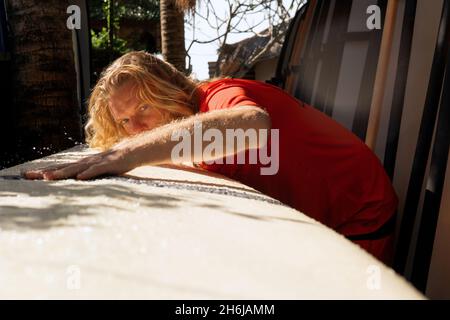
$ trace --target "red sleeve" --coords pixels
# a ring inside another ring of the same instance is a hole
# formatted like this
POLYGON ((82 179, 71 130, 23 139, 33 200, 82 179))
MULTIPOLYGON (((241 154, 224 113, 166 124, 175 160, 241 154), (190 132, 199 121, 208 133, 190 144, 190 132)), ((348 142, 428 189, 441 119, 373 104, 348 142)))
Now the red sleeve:
POLYGON ((201 111, 206 112, 212 110, 216 110, 229 108, 239 106, 259 106, 255 99, 250 96, 243 87, 239 86, 229 86, 231 87, 219 88, 218 90, 214 90, 208 94, 205 100, 205 104, 201 111))
MULTIPOLYGON (((246 90, 244 86, 228 85, 222 85, 218 87, 214 87, 207 91, 203 101, 200 106, 200 112, 208 112, 208 111, 224 109, 240 106, 260 106, 247 90, 246 90)), ((235 158, 233 164, 213 164, 207 165, 201 162, 201 165, 204 169, 222 174, 230 178, 234 178, 239 170, 240 164, 238 166, 235 158)), ((226 163, 225 157, 222 163, 226 163)))

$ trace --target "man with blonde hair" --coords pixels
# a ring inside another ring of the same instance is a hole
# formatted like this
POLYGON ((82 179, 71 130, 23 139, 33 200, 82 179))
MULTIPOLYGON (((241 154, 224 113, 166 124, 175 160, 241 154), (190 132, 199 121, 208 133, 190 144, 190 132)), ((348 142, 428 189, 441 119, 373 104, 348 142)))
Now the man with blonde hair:
POLYGON ((63 179, 72 177, 84 180, 107 174, 121 174, 144 164, 155 165, 166 163, 180 163, 181 158, 173 158, 173 150, 180 142, 172 138, 176 132, 184 132, 193 139, 196 123, 201 123, 203 130, 214 130, 226 137, 226 130, 258 131, 278 130, 278 139, 245 139, 246 143, 229 148, 216 148, 214 152, 204 152, 209 145, 204 141, 197 147, 191 149, 188 159, 209 171, 217 172, 250 186, 295 208, 350 238, 382 261, 389 263, 392 255, 393 232, 382 232, 393 219, 397 205, 397 196, 380 162, 367 146, 349 131, 333 120, 317 110, 295 99, 279 88, 261 82, 238 79, 216 79, 198 83, 179 72, 172 66, 150 54, 142 52, 130 52, 119 58, 103 72, 91 95, 89 103, 89 120, 86 126, 87 142, 90 146, 104 151, 76 162, 57 167, 28 171, 25 176, 31 179, 63 179), (245 152, 247 160, 249 150, 266 148, 270 155, 277 153, 279 167, 274 174, 261 174, 262 163, 260 154, 256 161, 243 163, 215 160, 238 156, 245 152))

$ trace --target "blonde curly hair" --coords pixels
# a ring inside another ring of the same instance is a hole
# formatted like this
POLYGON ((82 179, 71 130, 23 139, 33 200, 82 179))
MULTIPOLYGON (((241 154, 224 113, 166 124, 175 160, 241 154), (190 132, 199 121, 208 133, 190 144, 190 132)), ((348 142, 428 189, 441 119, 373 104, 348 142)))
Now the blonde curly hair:
POLYGON ((183 74, 170 64, 145 51, 134 51, 121 56, 103 71, 89 98, 88 111, 88 121, 85 127, 86 141, 90 147, 106 150, 127 136, 123 127, 115 121, 109 109, 108 103, 112 92, 120 86, 131 81, 137 85, 137 97, 142 101, 158 108, 168 111, 176 117, 183 117, 195 114, 198 110, 198 94, 196 90, 201 83, 183 74))

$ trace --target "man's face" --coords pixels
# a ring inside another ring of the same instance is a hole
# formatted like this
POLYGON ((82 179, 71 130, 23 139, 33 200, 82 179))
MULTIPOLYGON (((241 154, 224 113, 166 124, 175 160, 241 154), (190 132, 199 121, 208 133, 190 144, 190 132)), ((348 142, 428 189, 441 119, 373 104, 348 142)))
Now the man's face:
POLYGON ((116 89, 111 96, 109 102, 109 108, 115 122, 121 125, 129 135, 134 135, 144 131, 150 130, 166 123, 170 117, 168 111, 162 110, 142 102, 139 98, 136 97, 136 86, 130 83, 127 83, 116 89))

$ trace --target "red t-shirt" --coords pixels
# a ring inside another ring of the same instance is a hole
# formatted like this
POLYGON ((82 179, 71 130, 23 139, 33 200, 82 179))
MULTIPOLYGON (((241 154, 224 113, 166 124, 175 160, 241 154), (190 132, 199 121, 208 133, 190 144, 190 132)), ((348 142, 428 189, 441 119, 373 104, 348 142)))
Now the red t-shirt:
POLYGON ((266 110, 270 116, 272 129, 279 129, 279 171, 274 175, 260 175, 261 164, 201 164, 207 170, 219 173, 248 185, 298 210, 347 236, 364 234, 376 231, 394 214, 398 201, 392 186, 379 160, 359 138, 335 121, 316 109, 297 100, 275 86, 256 81, 237 79, 223 79, 201 85, 200 112, 246 105, 251 106, 258 106, 266 110))

